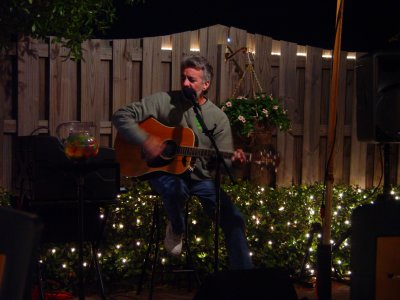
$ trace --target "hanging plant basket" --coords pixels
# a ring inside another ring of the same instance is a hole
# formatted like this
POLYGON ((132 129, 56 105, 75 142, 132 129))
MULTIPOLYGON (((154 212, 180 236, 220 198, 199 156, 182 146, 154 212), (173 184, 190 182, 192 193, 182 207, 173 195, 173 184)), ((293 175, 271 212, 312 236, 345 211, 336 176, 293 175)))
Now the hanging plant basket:
POLYGON ((286 131, 290 130, 291 126, 290 120, 287 114, 287 110, 283 108, 283 106, 278 99, 268 95, 260 94, 252 98, 247 98, 241 97, 228 99, 221 105, 221 109, 225 112, 229 119, 231 126, 241 135, 245 137, 250 137, 253 133, 258 132, 273 131, 275 127, 277 130, 286 131))

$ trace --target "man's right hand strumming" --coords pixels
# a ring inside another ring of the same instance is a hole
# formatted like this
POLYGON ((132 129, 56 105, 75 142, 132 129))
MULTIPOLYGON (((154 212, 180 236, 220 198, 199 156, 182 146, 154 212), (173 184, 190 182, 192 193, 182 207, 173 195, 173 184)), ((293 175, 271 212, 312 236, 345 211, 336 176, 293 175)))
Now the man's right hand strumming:
POLYGON ((146 160, 150 161, 155 159, 156 158, 161 154, 165 147, 165 146, 162 141, 159 137, 153 136, 150 135, 145 141, 143 144, 143 147, 146 160))

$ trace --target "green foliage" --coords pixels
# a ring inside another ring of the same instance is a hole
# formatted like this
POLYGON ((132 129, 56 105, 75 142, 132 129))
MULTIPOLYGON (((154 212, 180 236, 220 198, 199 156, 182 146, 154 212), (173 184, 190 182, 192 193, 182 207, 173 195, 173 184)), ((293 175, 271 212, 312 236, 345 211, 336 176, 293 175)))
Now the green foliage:
POLYGON ((221 105, 222 109, 229 118, 231 126, 244 136, 248 136, 255 131, 258 126, 265 127, 271 126, 277 128, 282 131, 287 131, 290 129, 291 123, 286 111, 278 99, 261 93, 254 98, 234 98, 228 99, 221 105))
POLYGON ((11 206, 11 192, 10 194, 7 190, 0 186, 0 206, 4 206, 6 207, 11 206))
MULTIPOLYGON (((50 36, 55 36, 54 41, 60 43, 70 50, 70 54, 73 59, 81 59, 82 55, 81 43, 93 36, 95 32, 104 32, 112 24, 116 17, 116 13, 112 0, 54 0, 50 1, 36 0, 2 0, 0 3, 0 36, 0 51, 9 49, 13 42, 24 36, 29 36, 39 39, 44 39, 50 36)), ((126 2, 131 3, 138 2, 135 0, 127 0, 126 2)))
MULTIPOLYGON (((263 188, 244 180, 235 185, 225 183, 223 187, 230 195, 245 217, 247 236, 255 265, 259 267, 269 267, 278 266, 286 268, 293 275, 309 277, 315 275, 316 265, 316 250, 320 240, 320 210, 324 195, 324 186, 320 184, 272 188, 263 188), (303 274, 300 274, 305 254, 309 254, 303 274)), ((120 195, 117 205, 110 207, 103 241, 99 248, 99 258, 106 283, 121 282, 138 277, 146 251, 152 219, 154 202, 157 198, 151 195, 148 185, 142 182, 136 185, 127 193, 120 195)), ((349 276, 350 238, 341 241, 343 236, 351 226, 351 213, 355 207, 374 201, 377 195, 374 190, 362 190, 357 187, 345 186, 334 186, 333 194, 332 241, 333 246, 340 241, 337 249, 332 253, 333 275, 343 279, 349 276)), ((201 275, 206 275, 213 271, 214 255, 214 229, 212 221, 204 215, 199 201, 193 197, 190 207, 189 244, 194 257, 196 267, 201 275)), ((77 250, 77 244, 63 245, 50 244, 43 248, 41 256, 45 278, 52 278, 70 288, 76 280, 76 272, 77 250)), ((184 262, 182 258, 175 258, 168 255, 161 244, 159 259, 164 268, 184 262)), ((228 265, 222 232, 219 255, 221 269, 226 269, 228 265)), ((161 238, 164 237, 166 219, 160 202, 161 238)), ((85 252, 85 261, 89 263, 91 259, 88 247, 85 252)), ((107 216, 107 212, 103 210, 98 213, 107 216)))

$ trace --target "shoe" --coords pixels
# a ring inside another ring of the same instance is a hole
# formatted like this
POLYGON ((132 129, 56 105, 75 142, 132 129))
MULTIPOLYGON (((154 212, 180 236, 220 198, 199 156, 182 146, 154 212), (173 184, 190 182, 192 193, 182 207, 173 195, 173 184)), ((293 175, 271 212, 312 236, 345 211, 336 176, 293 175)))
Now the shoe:
POLYGON ((175 234, 172 229, 172 225, 170 221, 168 221, 166 229, 166 235, 164 241, 164 245, 167 251, 171 254, 175 256, 177 256, 181 254, 182 250, 182 244, 183 234, 175 234))

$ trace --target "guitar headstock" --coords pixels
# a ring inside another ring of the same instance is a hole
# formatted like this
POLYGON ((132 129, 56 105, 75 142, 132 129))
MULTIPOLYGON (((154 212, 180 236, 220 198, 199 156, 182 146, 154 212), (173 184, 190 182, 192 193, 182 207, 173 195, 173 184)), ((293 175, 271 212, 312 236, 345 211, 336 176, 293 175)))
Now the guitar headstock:
POLYGON ((280 154, 270 149, 264 149, 260 151, 257 151, 251 154, 251 158, 252 162, 262 167, 272 167, 276 170, 280 163, 280 154))

